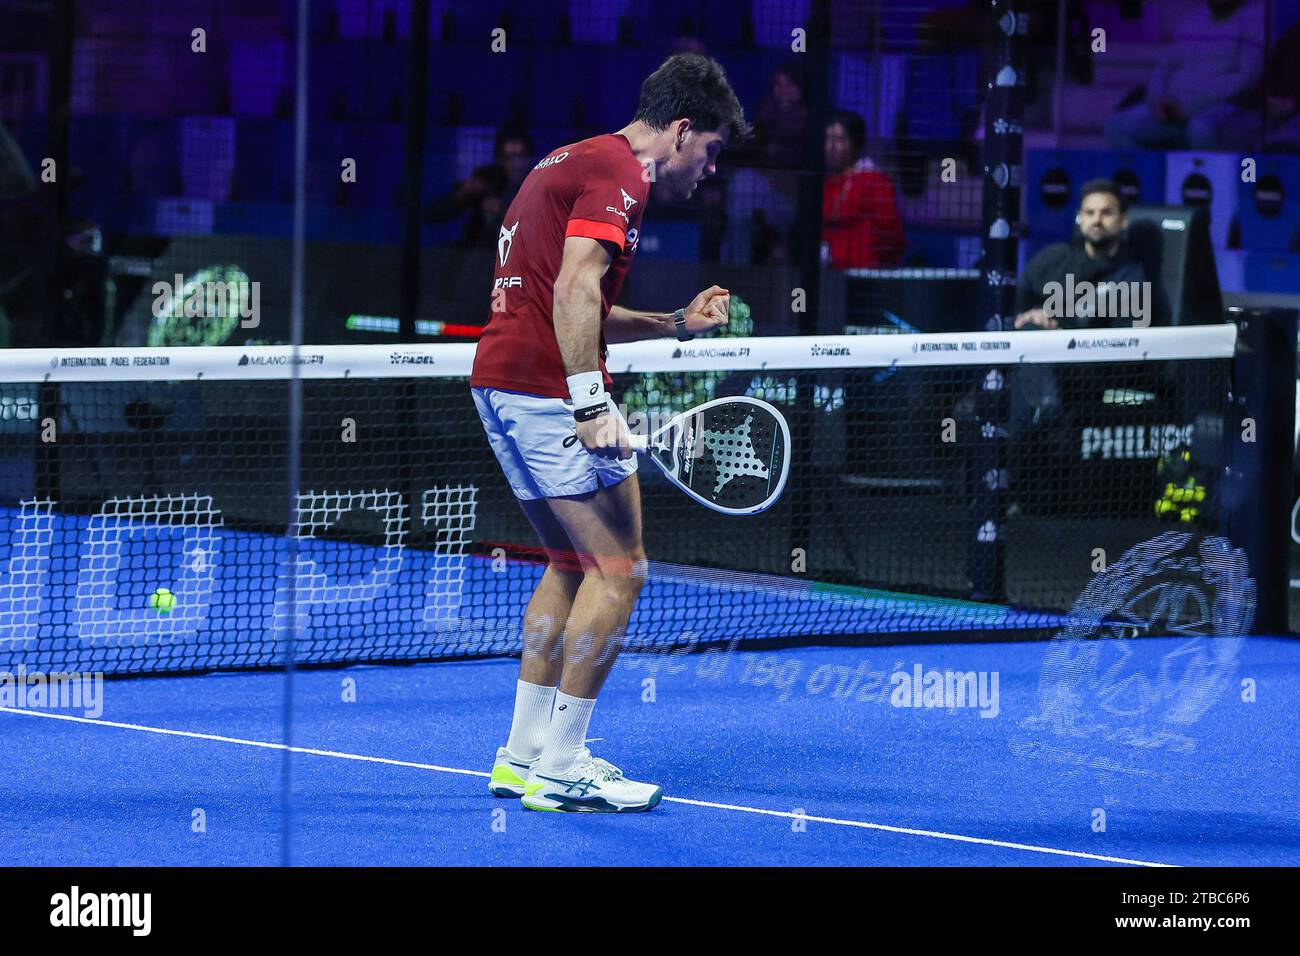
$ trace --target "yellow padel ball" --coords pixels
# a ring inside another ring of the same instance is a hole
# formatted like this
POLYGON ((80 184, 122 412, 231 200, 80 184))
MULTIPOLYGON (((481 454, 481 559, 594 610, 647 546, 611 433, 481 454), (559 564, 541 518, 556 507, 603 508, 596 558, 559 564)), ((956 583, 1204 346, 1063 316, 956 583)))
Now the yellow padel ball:
POLYGON ((176 603, 176 597, 168 588, 159 588, 153 592, 150 598, 150 607, 162 614, 170 614, 176 603))

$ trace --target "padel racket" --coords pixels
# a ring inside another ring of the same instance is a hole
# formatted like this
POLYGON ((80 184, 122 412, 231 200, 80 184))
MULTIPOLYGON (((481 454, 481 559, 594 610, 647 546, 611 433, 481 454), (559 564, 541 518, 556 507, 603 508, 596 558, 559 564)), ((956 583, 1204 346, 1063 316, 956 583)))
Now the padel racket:
POLYGON ((724 397, 707 402, 680 414, 650 436, 631 436, 634 450, 649 457, 672 483, 704 506, 721 513, 735 515, 756 515, 772 507, 782 493, 789 473, 790 437, 787 421, 775 407, 763 401, 746 397, 724 397))

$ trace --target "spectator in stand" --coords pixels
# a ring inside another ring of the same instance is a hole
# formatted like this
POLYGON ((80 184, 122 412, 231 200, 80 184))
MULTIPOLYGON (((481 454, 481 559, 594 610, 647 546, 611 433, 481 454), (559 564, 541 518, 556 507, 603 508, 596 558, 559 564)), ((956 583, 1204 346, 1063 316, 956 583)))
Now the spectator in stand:
POLYGON ((1119 109, 1106 121, 1106 135, 1110 146, 1120 149, 1234 149, 1255 147, 1260 130, 1259 114, 1264 58, 1264 0, 1207 0, 1205 9, 1183 20, 1175 29, 1163 62, 1147 83, 1141 102, 1119 109))
POLYGON ((1110 179, 1095 179, 1083 184, 1076 222, 1078 228, 1070 240, 1047 245, 1029 260, 1017 283, 1015 330, 1071 328, 1133 327, 1136 321, 1160 327, 1171 323, 1170 304, 1160 276, 1151 263, 1145 262, 1128 230, 1129 223, 1125 201, 1118 186, 1110 179), (1084 281, 1097 288, 1096 315, 1084 315, 1072 306, 1067 315, 1059 312, 1061 289, 1084 281), (1147 315, 1110 314, 1115 303, 1114 286, 1127 285, 1131 289, 1149 282, 1151 298, 1145 304, 1147 315))
POLYGON ((896 202, 893 183, 865 154, 865 123, 859 115, 847 111, 834 114, 827 125, 824 148, 828 174, 824 182, 823 203, 823 259, 836 269, 877 268, 897 265, 901 260, 905 244, 902 225, 896 202))
POLYGON ((533 145, 527 133, 516 130, 502 130, 497 134, 494 149, 494 162, 475 169, 469 178, 459 183, 448 193, 433 201, 426 212, 429 222, 443 222, 468 213, 459 242, 462 247, 494 248, 505 213, 532 165, 533 145))
POLYGON ((722 256, 725 261, 775 265, 795 262, 796 254, 793 244, 798 185, 798 169, 804 165, 804 149, 808 112, 798 71, 794 65, 783 65, 774 72, 770 94, 761 105, 754 124, 754 136, 748 148, 740 151, 733 172, 727 177, 726 230, 722 245, 722 256))
POLYGON ((790 65, 783 65, 774 72, 770 94, 761 104, 754 126, 759 165, 778 168, 798 168, 803 162, 804 137, 807 125, 807 107, 804 101, 803 88, 796 68, 790 65))

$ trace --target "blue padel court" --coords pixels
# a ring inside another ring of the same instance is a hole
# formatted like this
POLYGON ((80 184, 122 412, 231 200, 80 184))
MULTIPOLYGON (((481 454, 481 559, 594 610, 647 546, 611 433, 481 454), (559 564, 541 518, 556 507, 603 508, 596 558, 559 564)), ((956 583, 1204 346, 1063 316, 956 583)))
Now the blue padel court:
POLYGON ((1300 693, 1300 650, 1290 639, 1248 638, 1235 652, 1235 672, 1211 706, 1189 723, 1168 720, 1179 680, 1198 679, 1187 640, 1158 638, 1126 642, 1125 679, 1150 695, 1145 715, 1100 694, 1079 704, 1071 727, 1053 721, 1040 690, 1048 643, 781 649, 769 652, 625 655, 613 670, 592 722, 593 751, 664 787, 666 798, 653 813, 619 816, 532 813, 486 793, 492 753, 507 731, 517 665, 508 659, 262 673, 105 680, 99 716, 85 717, 85 708, 7 708, 0 717, 8 768, 0 785, 0 862, 11 865, 448 865, 1297 865, 1300 855, 1294 796, 1300 786, 1300 746, 1293 732, 1300 693), (980 691, 956 706, 903 696, 917 676, 947 671, 983 674, 980 691))
MULTIPOLYGON (((493 753, 507 736, 518 667, 517 654, 521 616, 541 566, 465 553, 308 538, 299 542, 295 577, 280 538, 193 520, 166 524, 141 504, 116 502, 87 517, 30 505, 5 512, 0 562, 0 730, 9 759, 0 792, 0 861, 13 865, 582 865, 1293 865, 1300 861, 1300 832, 1292 799, 1300 783, 1300 745, 1292 732, 1300 693, 1300 646, 1288 638, 1244 637, 1228 619, 1236 590, 1220 584, 1211 635, 1204 610, 1183 629, 1152 630, 1187 615, 1169 605, 1146 616, 1146 632, 1179 636, 1134 638, 1098 625, 1081 640, 1069 627, 1080 615, 1035 614, 988 604, 653 562, 627 644, 601 694, 591 729, 593 751, 666 792, 653 813, 615 816, 534 813, 486 791, 493 753), (57 692, 13 679, 20 670, 109 676, 57 692), (799 646, 809 639, 830 643, 872 634, 878 646, 799 646), (286 654, 282 628, 294 620, 294 664, 278 671, 286 654), (149 600, 163 585, 171 596, 163 612, 149 600), (1035 629, 1057 634, 1052 640, 1014 640, 1035 629)), ((1164 536, 1143 547, 1168 549, 1187 536, 1164 536)))

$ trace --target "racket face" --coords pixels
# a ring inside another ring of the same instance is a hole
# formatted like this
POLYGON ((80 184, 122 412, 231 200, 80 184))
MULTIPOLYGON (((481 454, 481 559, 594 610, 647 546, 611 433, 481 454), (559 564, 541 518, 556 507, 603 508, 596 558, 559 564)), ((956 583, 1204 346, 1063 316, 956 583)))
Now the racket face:
POLYGON ((735 514, 757 514, 774 504, 784 487, 789 468, 790 442, 788 428, 783 418, 775 408, 759 400, 738 397, 715 400, 690 411, 673 424, 672 446, 675 460, 675 480, 698 500, 715 510, 735 514))

